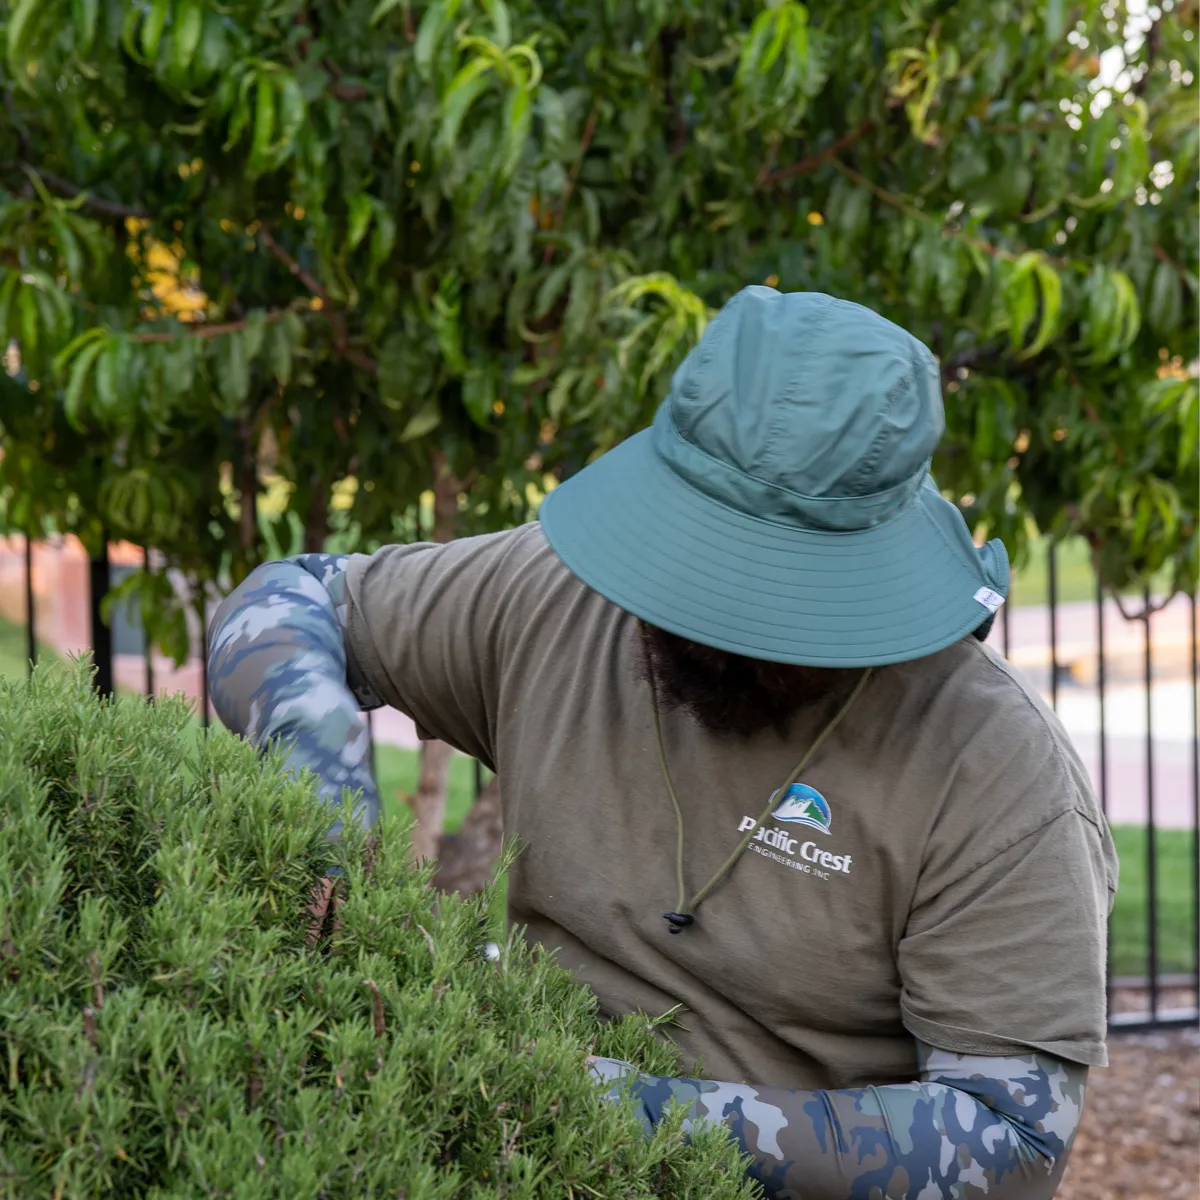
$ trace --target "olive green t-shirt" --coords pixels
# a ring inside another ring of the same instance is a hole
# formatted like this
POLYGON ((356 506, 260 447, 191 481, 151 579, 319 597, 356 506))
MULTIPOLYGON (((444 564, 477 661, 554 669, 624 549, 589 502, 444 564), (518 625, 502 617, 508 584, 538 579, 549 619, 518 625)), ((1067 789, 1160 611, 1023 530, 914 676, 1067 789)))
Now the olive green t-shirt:
MULTIPOLYGON (((441 545, 392 546, 350 561, 349 674, 413 718, 422 736, 443 739, 498 771, 506 833, 521 845, 508 887, 509 917, 595 990, 605 1014, 681 1009, 673 1036, 690 1071, 698 1060, 713 1079, 788 1087, 849 1087, 914 1078, 914 1036, 948 1051, 1005 1056, 1037 1049, 1084 1064, 1105 1064, 1105 925, 1117 879, 1114 846, 1083 769, 1057 719, 1001 658, 971 638, 919 661, 881 668, 734 868, 698 910, 696 924, 673 936, 662 915, 676 907, 676 825, 653 734, 650 690, 640 671, 638 622, 571 575, 536 526, 441 545)), ((713 875, 828 721, 834 704, 818 702, 788 729, 744 739, 710 733, 684 711, 663 714, 664 745, 685 821, 685 877, 689 896, 713 875)))

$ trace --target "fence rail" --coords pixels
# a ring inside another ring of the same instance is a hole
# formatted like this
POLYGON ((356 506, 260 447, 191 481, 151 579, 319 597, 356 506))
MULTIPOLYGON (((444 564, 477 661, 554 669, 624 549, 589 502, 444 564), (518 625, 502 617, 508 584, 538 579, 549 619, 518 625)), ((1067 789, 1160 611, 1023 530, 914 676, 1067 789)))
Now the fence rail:
MULTIPOLYGON (((1058 712, 1088 768, 1102 806, 1122 845, 1122 888, 1110 930, 1109 1013, 1113 1030, 1136 1030, 1200 1024, 1200 676, 1196 595, 1178 597, 1156 609, 1148 592, 1140 600, 1141 613, 1131 620, 1095 580, 1088 600, 1062 602, 1058 552, 1050 546, 1046 566, 1046 603, 1013 609, 1011 599, 1021 599, 1019 578, 991 639, 1022 669, 1058 712)), ((207 695, 204 621, 192 629, 199 653, 182 676, 149 652, 137 612, 118 612, 109 626, 100 617, 115 574, 149 564, 145 550, 124 547, 115 562, 109 553, 76 566, 75 591, 85 585, 86 627, 77 627, 64 649, 92 648, 97 670, 97 686, 107 694, 120 685, 150 694, 182 688, 198 700, 207 695), (142 655, 145 671, 131 673, 130 658, 142 655)), ((0 615, 24 626, 25 660, 37 661, 39 634, 39 593, 61 601, 69 583, 37 587, 42 546, 23 538, 0 539, 0 615)), ((197 704, 203 725, 210 723, 208 703, 197 704)))

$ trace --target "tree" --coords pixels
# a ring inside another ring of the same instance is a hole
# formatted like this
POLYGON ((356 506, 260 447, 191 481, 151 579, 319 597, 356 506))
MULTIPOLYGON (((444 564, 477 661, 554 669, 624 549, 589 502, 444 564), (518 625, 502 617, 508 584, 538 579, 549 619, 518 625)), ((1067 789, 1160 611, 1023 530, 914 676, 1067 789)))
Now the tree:
POLYGON ((277 754, 263 766, 249 746, 218 729, 196 744, 180 702, 99 701, 82 671, 39 671, 30 683, 0 679, 0 974, 0 1036, 6 1067, 0 1087, 0 1172, 7 1195, 89 1197, 278 1195, 301 1197, 560 1197, 573 1194, 747 1200, 759 1190, 744 1179, 740 1151, 723 1129, 684 1143, 678 1117, 645 1141, 633 1108, 605 1103, 584 1065, 593 1047, 671 1074, 678 1056, 643 1015, 600 1024, 594 995, 513 933, 493 961, 481 953, 495 907, 493 896, 433 899, 390 820, 368 836, 358 829, 334 848, 325 839, 333 816, 308 784, 290 779, 277 754), (338 924, 309 946, 302 914, 306 892, 331 862, 344 869, 338 924))
POLYGON ((869 304, 928 342, 942 360, 949 428, 934 469, 973 524, 1021 549, 1030 529, 1087 536, 1111 587, 1138 586, 1165 566, 1189 590, 1197 579, 1196 186, 1196 0, 1159 3, 899 0, 808 8, 796 1, 610 0, 590 5, 528 0, 0 0, 7 120, 0 133, 0 336, 15 339, 22 366, 0 397, 1 477, 18 524, 38 516, 151 544, 197 576, 234 581, 264 553, 258 497, 268 470, 281 477, 303 545, 363 546, 431 532, 434 478, 455 480, 454 533, 494 528, 532 517, 544 488, 644 424, 715 307, 745 283, 827 291, 869 304), (192 312, 166 313, 144 268, 154 246, 167 247, 200 302, 192 312))

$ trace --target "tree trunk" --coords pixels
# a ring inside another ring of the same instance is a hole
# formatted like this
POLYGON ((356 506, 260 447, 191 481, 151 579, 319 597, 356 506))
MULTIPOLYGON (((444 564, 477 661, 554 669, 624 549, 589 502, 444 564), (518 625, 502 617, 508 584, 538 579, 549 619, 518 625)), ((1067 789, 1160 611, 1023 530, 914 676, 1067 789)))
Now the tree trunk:
MULTIPOLYGON (((437 858, 444 827, 451 747, 442 742, 430 739, 420 745, 418 785, 414 796, 405 798, 418 822, 412 833, 411 852, 414 861, 437 858)), ((440 452, 434 455, 433 517, 432 540, 441 544, 452 540, 461 484, 449 471, 440 452)))
POLYGON ((412 832, 410 850, 413 860, 418 862, 424 859, 433 860, 438 857, 444 825, 449 767, 452 755, 452 748, 444 742, 433 740, 421 743, 420 764, 416 793, 411 797, 406 797, 417 823, 412 832))
POLYGON ((457 892, 465 896, 479 891, 489 882, 502 843, 502 823, 499 779, 494 777, 484 786, 458 834, 445 835, 441 840, 438 872, 433 881, 435 888, 447 893, 457 892))
POLYGON ((253 567, 258 536, 257 513, 257 495, 258 487, 257 460, 253 425, 248 417, 243 421, 239 431, 240 459, 237 470, 237 489, 239 497, 239 543, 235 559, 235 584, 241 582, 253 567))
POLYGON ((328 514, 324 481, 317 477, 313 477, 308 516, 305 530, 304 553, 322 553, 329 533, 328 514))

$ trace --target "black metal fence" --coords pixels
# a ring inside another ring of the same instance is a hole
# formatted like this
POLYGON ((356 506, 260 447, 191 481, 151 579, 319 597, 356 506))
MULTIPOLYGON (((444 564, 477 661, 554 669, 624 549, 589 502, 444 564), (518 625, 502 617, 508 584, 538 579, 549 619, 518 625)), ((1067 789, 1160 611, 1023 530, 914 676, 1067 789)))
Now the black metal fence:
MULTIPOLYGON (((1063 719, 1089 769, 1104 811, 1122 839, 1122 888, 1110 930, 1109 1012, 1111 1028, 1129 1030, 1200 1024, 1200 728, 1196 598, 1193 593, 1157 607, 1149 592, 1136 605, 1136 615, 1096 584, 1088 601, 1061 602, 1057 550, 1050 546, 1046 563, 1045 603, 1024 609, 1005 604, 990 640, 1029 675, 1063 719)), ((99 613, 117 572, 106 556, 90 562, 90 634, 99 688, 110 693, 115 686, 114 654, 133 651, 145 655, 144 691, 155 695, 154 668, 135 611, 117 611, 108 625, 99 613)), ((28 660, 37 660, 37 630, 32 545, 24 541, 25 646, 28 660)), ((207 695, 203 622, 198 622, 200 695, 207 695)), ((210 720, 207 703, 198 705, 204 725, 210 720)))

